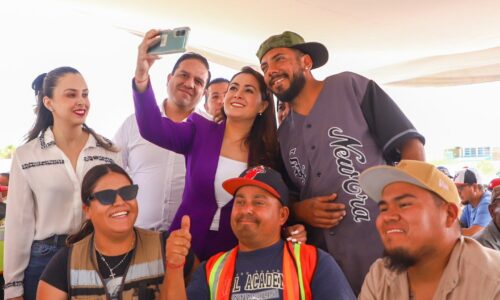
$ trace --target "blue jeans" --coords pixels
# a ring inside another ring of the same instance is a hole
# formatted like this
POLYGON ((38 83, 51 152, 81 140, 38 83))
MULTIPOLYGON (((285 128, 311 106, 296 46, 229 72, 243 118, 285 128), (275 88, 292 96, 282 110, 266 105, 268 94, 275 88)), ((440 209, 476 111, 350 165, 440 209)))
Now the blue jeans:
POLYGON ((29 263, 24 273, 24 279, 23 283, 24 289, 24 300, 35 300, 38 283, 41 275, 45 267, 50 260, 61 247, 54 245, 45 244, 38 241, 34 241, 31 247, 31 251, 29 263))

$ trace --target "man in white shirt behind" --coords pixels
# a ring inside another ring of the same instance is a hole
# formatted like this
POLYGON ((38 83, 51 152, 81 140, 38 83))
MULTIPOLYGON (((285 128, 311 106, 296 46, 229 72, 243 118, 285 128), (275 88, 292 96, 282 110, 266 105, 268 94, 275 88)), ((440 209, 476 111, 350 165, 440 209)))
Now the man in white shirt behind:
MULTIPOLYGON (((141 137, 134 115, 130 115, 115 134, 114 141, 121 148, 123 167, 127 170, 135 183, 139 185, 139 191, 137 197, 139 204, 139 212, 135 226, 155 230, 168 230, 182 199, 182 194, 184 189, 185 171, 185 161, 184 156, 159 147, 147 141, 141 137)), ((203 56, 195 53, 186 53, 178 59, 167 79, 167 90, 168 98, 164 100, 161 107, 163 116, 177 122, 182 122, 194 111, 196 106, 205 92, 205 88, 210 79, 210 74, 208 62, 203 56)))

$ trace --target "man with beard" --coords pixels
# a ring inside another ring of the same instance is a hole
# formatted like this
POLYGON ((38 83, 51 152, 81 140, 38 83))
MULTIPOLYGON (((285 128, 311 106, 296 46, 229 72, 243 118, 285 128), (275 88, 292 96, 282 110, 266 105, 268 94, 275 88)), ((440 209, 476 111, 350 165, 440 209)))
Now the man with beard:
POLYGON ((489 191, 485 191, 482 184, 481 185, 480 177, 477 171, 471 168, 465 168, 456 173, 454 180, 460 195, 462 205, 464 206, 460 220, 462 228, 462 234, 466 236, 471 236, 485 228, 491 220, 488 207, 491 199, 491 194, 489 191))
POLYGON ((291 111, 279 128, 279 138, 282 155, 289 176, 300 193, 299 200, 292 204, 292 214, 297 221, 308 225, 309 242, 329 252, 338 262, 356 294, 359 293, 364 277, 372 263, 382 255, 382 245, 374 225, 378 210, 375 203, 360 190, 358 178, 360 173, 370 166, 393 163, 402 159, 424 160, 423 138, 386 93, 374 82, 354 73, 347 72, 333 75, 320 82, 313 77, 311 70, 325 64, 328 59, 328 51, 324 45, 314 42, 306 43, 302 37, 295 33, 287 31, 280 35, 272 36, 262 43, 257 53, 268 86, 279 100, 290 103, 291 111))
POLYGON ((356 299, 344 275, 332 257, 313 246, 297 243, 286 242, 281 239, 282 228, 288 217, 288 190, 279 173, 262 165, 248 168, 239 177, 226 180, 223 184, 224 189, 235 197, 231 213, 231 227, 238 239, 238 246, 227 252, 222 252, 213 256, 199 266, 195 272, 186 292, 182 270, 191 242, 189 216, 183 216, 181 228, 171 233, 166 245, 167 269, 164 289, 167 295, 163 299, 207 299, 223 300, 228 299, 286 299, 345 300, 356 299))
POLYGON ((462 236, 458 220, 459 210, 459 194, 453 181, 431 164, 412 160, 403 160, 396 166, 380 166, 369 168, 360 175, 360 183, 365 193, 378 202, 380 213, 375 222, 384 246, 384 258, 378 260, 372 265, 363 285, 359 299, 396 299, 400 300, 411 299, 500 299, 500 252, 483 247, 473 239, 462 236))

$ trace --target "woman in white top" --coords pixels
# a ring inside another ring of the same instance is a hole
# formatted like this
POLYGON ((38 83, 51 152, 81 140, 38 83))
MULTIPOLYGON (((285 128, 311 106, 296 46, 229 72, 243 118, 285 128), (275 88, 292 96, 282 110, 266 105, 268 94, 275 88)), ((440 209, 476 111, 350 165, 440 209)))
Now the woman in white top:
POLYGON ((78 230, 83 220, 80 198, 81 181, 87 170, 98 164, 109 163, 122 163, 117 151, 110 141, 98 135, 84 124, 90 107, 86 82, 76 69, 69 67, 61 67, 37 76, 32 85, 37 98, 36 117, 35 124, 27 136, 27 142, 16 150, 12 163, 7 209, 5 236, 4 276, 5 280, 5 299, 34 299, 39 278, 45 266, 58 249, 63 246, 67 234, 73 233, 78 230))

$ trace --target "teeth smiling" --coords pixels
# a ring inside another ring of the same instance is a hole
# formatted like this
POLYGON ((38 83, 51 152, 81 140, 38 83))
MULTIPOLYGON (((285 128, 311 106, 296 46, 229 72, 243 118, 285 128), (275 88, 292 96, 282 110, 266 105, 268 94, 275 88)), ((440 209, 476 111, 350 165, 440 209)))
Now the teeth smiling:
POLYGON ((111 217, 118 217, 123 216, 128 214, 128 212, 124 211, 120 211, 122 212, 118 212, 111 215, 111 217))
POLYGON ((232 105, 232 106, 241 108, 245 106, 239 103, 234 102, 230 104, 232 105))
POLYGON ((388 230, 387 229, 386 234, 397 233, 403 233, 403 230, 399 229, 390 229, 392 230, 388 230))
POLYGON ((272 84, 273 85, 275 85, 280 83, 285 79, 281 77, 282 78, 275 79, 272 84))

